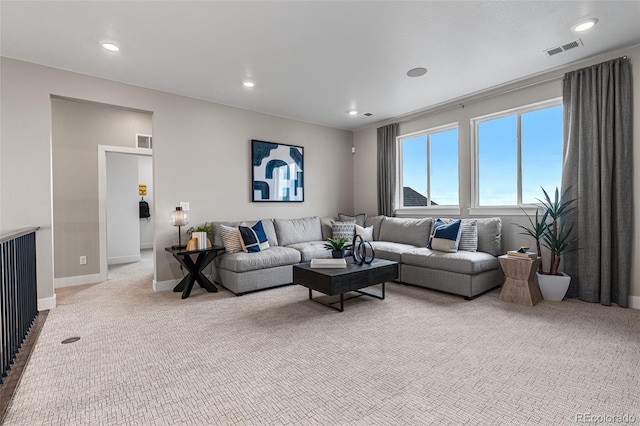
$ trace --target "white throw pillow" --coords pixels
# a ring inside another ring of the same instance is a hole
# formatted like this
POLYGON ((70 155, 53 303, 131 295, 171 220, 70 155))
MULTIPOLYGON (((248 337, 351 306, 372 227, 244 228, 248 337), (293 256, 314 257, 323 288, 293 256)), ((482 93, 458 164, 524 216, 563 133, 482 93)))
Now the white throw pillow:
POLYGON ((372 241, 374 240, 373 233, 374 228, 371 226, 365 228, 356 224, 355 227, 355 233, 356 235, 360 235, 365 241, 372 241))

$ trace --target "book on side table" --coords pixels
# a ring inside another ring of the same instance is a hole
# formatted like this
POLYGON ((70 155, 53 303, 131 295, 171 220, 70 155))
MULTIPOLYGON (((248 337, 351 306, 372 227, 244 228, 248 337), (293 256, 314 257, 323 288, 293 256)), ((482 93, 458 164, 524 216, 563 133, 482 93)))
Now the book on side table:
POLYGON ((529 259, 534 260, 538 258, 537 253, 533 252, 527 252, 529 251, 522 252, 514 250, 512 250, 507 252, 508 257, 523 259, 529 259))
POLYGON ((347 265, 344 257, 339 259, 312 259, 310 263, 310 268, 316 269, 317 268, 340 268, 345 269, 347 265))

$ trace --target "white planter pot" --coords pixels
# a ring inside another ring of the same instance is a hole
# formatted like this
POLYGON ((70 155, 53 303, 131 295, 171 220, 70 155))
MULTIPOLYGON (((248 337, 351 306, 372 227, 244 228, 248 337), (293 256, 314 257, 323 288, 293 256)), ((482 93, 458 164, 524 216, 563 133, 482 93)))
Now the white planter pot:
POLYGON ((562 301, 568 289, 570 283, 571 277, 563 273, 560 275, 549 275, 536 273, 540 290, 545 300, 562 301))

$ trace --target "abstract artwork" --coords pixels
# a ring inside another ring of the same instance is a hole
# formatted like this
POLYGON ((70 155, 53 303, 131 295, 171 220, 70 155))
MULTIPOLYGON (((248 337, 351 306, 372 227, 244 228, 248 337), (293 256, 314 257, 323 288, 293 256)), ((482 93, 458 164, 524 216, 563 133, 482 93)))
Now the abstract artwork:
POLYGON ((275 143, 256 140, 252 140, 252 201, 257 202, 304 202, 304 182, 303 147, 275 143))

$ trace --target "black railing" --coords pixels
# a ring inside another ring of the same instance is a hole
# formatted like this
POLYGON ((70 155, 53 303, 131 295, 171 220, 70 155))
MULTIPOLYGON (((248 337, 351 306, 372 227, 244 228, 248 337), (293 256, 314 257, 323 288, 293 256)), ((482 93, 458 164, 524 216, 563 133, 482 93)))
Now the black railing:
POLYGON ((0 364, 0 383, 3 383, 15 358, 38 315, 37 306, 36 248, 36 232, 38 228, 30 228, 0 237, 0 327, 1 331, 0 364))

